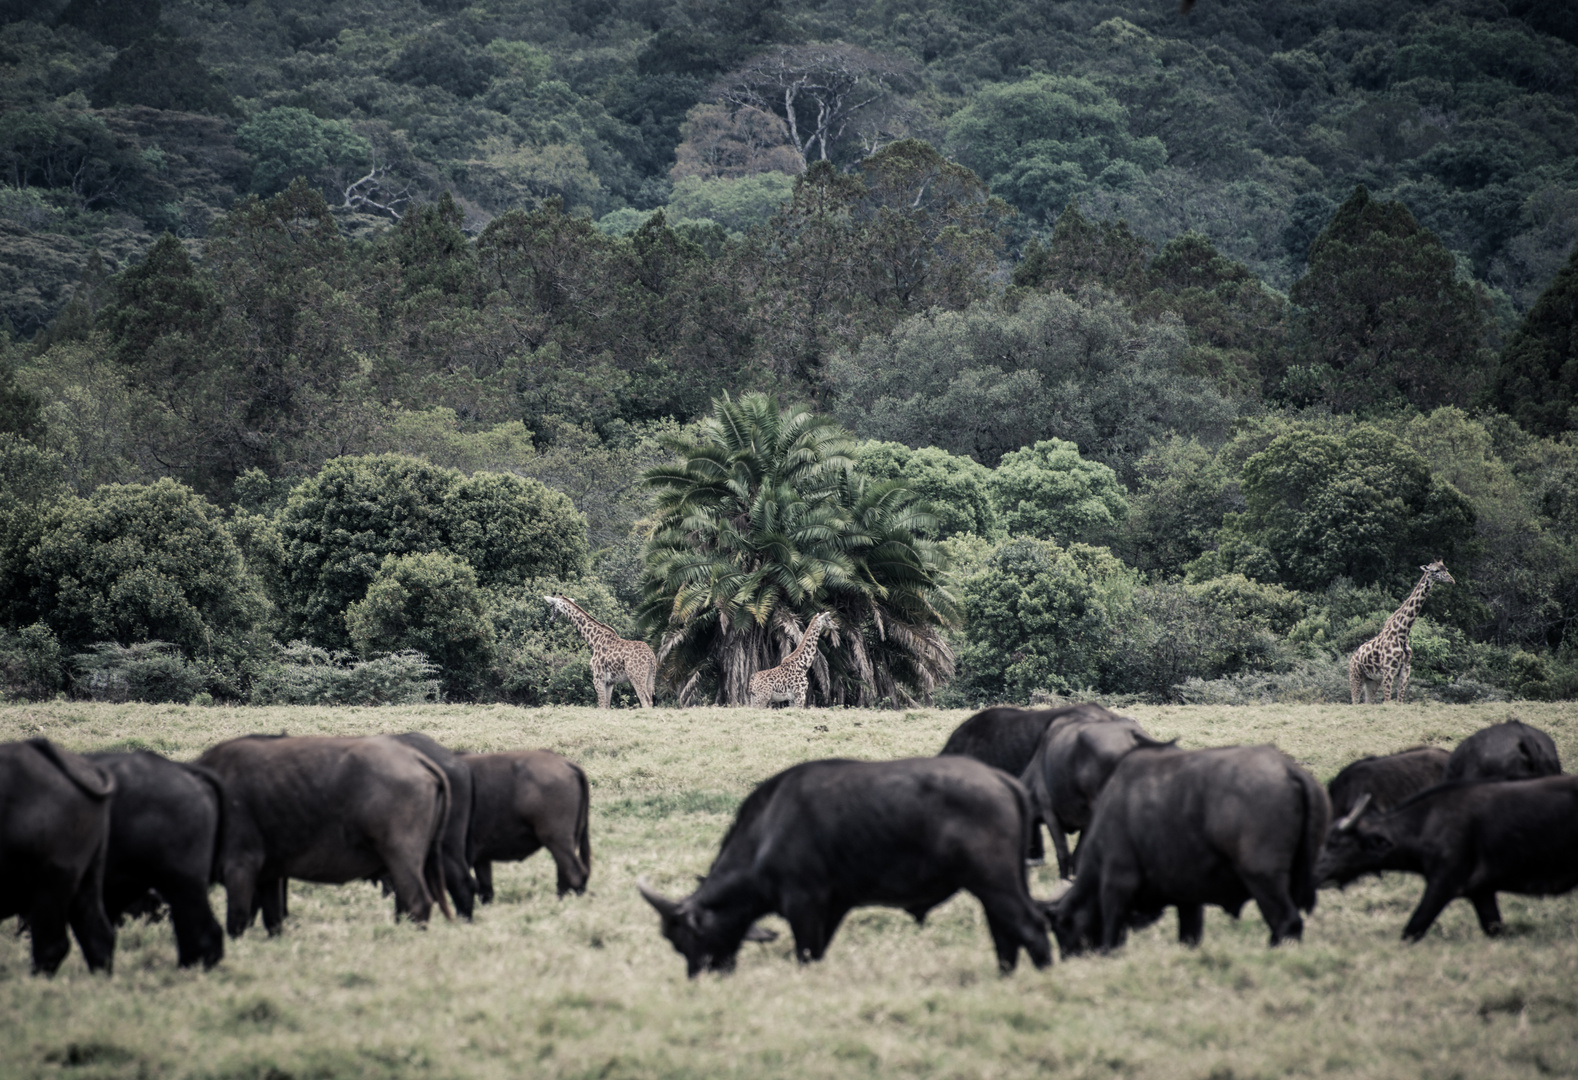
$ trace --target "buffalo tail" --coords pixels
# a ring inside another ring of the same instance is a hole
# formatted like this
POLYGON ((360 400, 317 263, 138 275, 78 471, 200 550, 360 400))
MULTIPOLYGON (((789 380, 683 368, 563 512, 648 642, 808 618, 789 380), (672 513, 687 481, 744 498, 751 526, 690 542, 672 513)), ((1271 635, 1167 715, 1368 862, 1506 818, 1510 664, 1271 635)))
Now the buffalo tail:
POLYGON ((1301 791, 1304 813, 1300 840, 1291 870, 1290 883, 1294 901, 1301 910, 1309 913, 1316 906, 1318 887, 1315 865, 1323 846, 1330 818, 1330 804, 1326 792, 1310 774, 1297 766, 1289 765, 1290 777, 1301 791))
POLYGON ((589 783, 583 770, 577 765, 570 763, 579 783, 581 796, 577 815, 576 834, 577 851, 584 868, 589 876, 592 866, 592 857, 589 836, 589 783))
POLYGON ((442 844, 447 831, 447 825, 452 801, 451 790, 447 777, 439 767, 424 755, 418 754, 424 765, 438 782, 438 814, 428 845, 423 867, 423 875, 427 887, 436 900, 447 920, 454 921, 454 914, 448 899, 442 868, 442 844))

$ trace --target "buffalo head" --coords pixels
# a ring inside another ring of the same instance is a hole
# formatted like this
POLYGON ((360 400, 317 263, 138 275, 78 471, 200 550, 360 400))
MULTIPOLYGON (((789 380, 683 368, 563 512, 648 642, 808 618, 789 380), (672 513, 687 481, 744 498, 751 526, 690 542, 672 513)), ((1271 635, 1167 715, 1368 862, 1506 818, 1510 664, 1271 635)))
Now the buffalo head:
POLYGON ((1331 825, 1316 865, 1316 879, 1323 882, 1331 881, 1342 887, 1363 875, 1386 869, 1388 857, 1394 849, 1394 842, 1374 820, 1364 820, 1371 803, 1371 795, 1367 793, 1361 796, 1349 813, 1331 825))
POLYGON ((749 919, 744 920, 699 902, 696 894, 678 901, 663 896, 648 887, 644 881, 637 881, 641 894, 660 916, 662 933, 687 961, 687 975, 692 978, 706 970, 728 972, 733 970, 740 944, 745 941, 769 942, 777 938, 776 932, 753 926, 749 919))

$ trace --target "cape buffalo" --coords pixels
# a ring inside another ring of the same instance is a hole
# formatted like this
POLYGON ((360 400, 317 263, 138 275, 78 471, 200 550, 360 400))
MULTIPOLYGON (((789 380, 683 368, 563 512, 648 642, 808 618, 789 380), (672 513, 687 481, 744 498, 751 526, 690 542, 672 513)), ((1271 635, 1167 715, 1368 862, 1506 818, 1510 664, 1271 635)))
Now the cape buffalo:
POLYGON ((474 913, 476 886, 470 871, 474 861, 471 826, 474 809, 474 787, 471 771, 457 755, 423 733, 411 732, 392 736, 397 740, 423 753, 443 770, 450 784, 451 806, 441 846, 443 877, 457 912, 469 921, 474 913))
POLYGON ((1271 945, 1302 934, 1300 910, 1311 911, 1316 903, 1315 864, 1330 816, 1326 793, 1312 777, 1270 745, 1187 751, 1170 747, 1134 749, 1121 760, 1096 802, 1093 818, 1077 850, 1075 885, 1049 909, 1052 927, 1066 956, 1098 944, 1104 951, 1121 945, 1129 927, 1154 920, 1168 904, 1177 906, 1180 941, 1193 946, 1201 939, 1204 904, 1218 905, 1236 917, 1246 900, 1254 898, 1271 932, 1271 945))
POLYGON ((1347 815, 1364 795, 1370 795, 1372 810, 1389 809, 1416 793, 1442 781, 1449 756, 1447 751, 1436 747, 1418 746, 1389 755, 1363 757, 1347 765, 1327 784, 1333 818, 1347 815))
POLYGON ((1423 896, 1403 930, 1404 940, 1420 941, 1449 901, 1466 896, 1473 904, 1483 932, 1494 937, 1503 928, 1495 893, 1502 891, 1528 895, 1557 895, 1578 887, 1578 777, 1558 776, 1516 781, 1450 781, 1426 790, 1385 813, 1371 813, 1367 798, 1331 827, 1317 870, 1320 879, 1345 884, 1364 874, 1397 869, 1422 874, 1427 881, 1423 896))
POLYGON ((484 904, 493 901, 492 862, 523 860, 546 846, 556 864, 558 894, 583 893, 590 875, 591 857, 589 838, 589 787, 584 773, 577 765, 548 750, 463 755, 459 759, 473 774, 474 797, 471 828, 473 859, 479 894, 484 904))
POLYGON ((1136 747, 1172 745, 1153 739, 1132 719, 1107 713, 1101 716, 1077 715, 1061 717, 1048 726, 1021 778, 1040 821, 1046 823, 1052 835, 1061 877, 1070 878, 1073 870, 1066 839, 1068 833, 1083 830, 1090 824, 1093 803, 1120 760, 1136 747))
POLYGON ((234 938, 243 934, 254 916, 256 899, 270 935, 280 933, 284 916, 284 887, 289 878, 338 884, 389 873, 396 891, 397 913, 406 912, 417 922, 427 922, 435 898, 448 918, 451 914, 443 886, 440 850, 452 797, 445 773, 428 757, 388 736, 366 738, 253 736, 230 740, 207 750, 197 762, 219 776, 226 790, 225 820, 219 871, 227 892, 227 930, 234 938))
POLYGON ((69 953, 68 922, 76 937, 89 969, 111 971, 116 936, 104 909, 102 893, 114 780, 106 771, 40 737, 0 746, 0 919, 20 914, 30 930, 34 973, 54 974, 69 953))
MULTIPOLYGON (((1024 709, 1006 706, 996 706, 978 712, 965 720, 953 731, 938 756, 969 756, 1018 778, 1024 773, 1049 726, 1055 722, 1076 719, 1095 720, 1116 719, 1117 715, 1096 704, 1085 703, 1054 709, 1024 709)), ((1044 860, 1044 849, 1038 824, 1033 827, 1029 858, 1033 864, 1044 860)))
POLYGON ((208 903, 208 885, 216 877, 218 840, 221 835, 223 788, 217 776, 196 766, 179 764, 149 752, 91 754, 87 758, 113 777, 116 789, 111 808, 110 840, 103 887, 106 912, 112 921, 118 920, 153 890, 169 907, 177 943, 179 967, 200 963, 210 968, 223 957, 224 937, 208 903))
POLYGON ((1516 720, 1509 721, 1485 728, 1469 736, 1454 749, 1447 763, 1444 779, 1488 779, 1515 780, 1560 775, 1562 771, 1555 743, 1545 732, 1516 720))
POLYGON ((690 977, 704 970, 732 971, 741 941, 771 938, 751 925, 764 914, 777 913, 789 921, 799 962, 820 960, 844 916, 857 905, 898 906, 919 920, 962 888, 977 896, 985 910, 1001 971, 1011 972, 1023 947, 1038 968, 1052 962, 1043 919, 1028 893, 1023 862, 1032 823, 1027 794, 1013 777, 969 758, 951 756, 882 762, 823 760, 799 764, 762 782, 743 802, 701 887, 681 901, 670 900, 641 885, 642 894, 661 916, 662 933, 685 958, 690 977))

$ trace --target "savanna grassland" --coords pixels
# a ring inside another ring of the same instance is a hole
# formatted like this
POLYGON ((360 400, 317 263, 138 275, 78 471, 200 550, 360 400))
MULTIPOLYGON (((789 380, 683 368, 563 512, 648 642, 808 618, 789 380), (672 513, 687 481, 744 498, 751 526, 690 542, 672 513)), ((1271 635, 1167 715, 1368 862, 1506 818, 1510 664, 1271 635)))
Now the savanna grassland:
MULTIPOLYGON (((586 896, 556 900, 552 864, 545 856, 496 868, 499 898, 471 924, 395 925, 390 902, 370 884, 329 887, 293 883, 286 933, 272 941, 254 927, 211 973, 179 971, 167 924, 132 924, 122 928, 113 978, 89 977, 76 950, 54 980, 29 977, 26 939, 0 933, 0 1077, 219 1077, 256 1080, 362 1077, 942 1076, 1251 1077, 1293 1075, 1372 1077, 1510 1077, 1578 1074, 1578 898, 1502 898, 1509 933, 1497 941, 1483 938, 1466 903, 1453 904, 1420 946, 1404 946, 1397 937, 1421 886, 1401 874, 1323 893, 1301 943, 1271 951, 1253 904, 1238 923, 1212 910, 1200 949, 1178 947, 1171 918, 1134 936, 1122 953, 997 976, 979 904, 962 895, 936 911, 924 928, 897 912, 869 908, 852 914, 821 965, 797 968, 787 940, 746 947, 735 975, 690 980, 634 887, 639 875, 677 896, 708 866, 735 807, 754 783, 788 764, 821 755, 881 758, 934 753, 965 712, 537 709, 435 706, 373 709, 241 708, 58 703, 0 708, 0 740, 43 734, 72 750, 142 747, 186 759, 214 741, 252 731, 347 734, 422 729, 448 744, 480 750, 548 746, 581 763, 592 781, 593 880, 586 896)), ((1511 713, 1552 733, 1566 761, 1578 760, 1578 705, 1517 703, 1509 705, 1146 707, 1133 710, 1152 732, 1192 747, 1272 740, 1326 781, 1351 757, 1426 742, 1446 745, 1511 713)), ((1031 878, 1036 896, 1052 894, 1056 875, 1042 867, 1031 878)))

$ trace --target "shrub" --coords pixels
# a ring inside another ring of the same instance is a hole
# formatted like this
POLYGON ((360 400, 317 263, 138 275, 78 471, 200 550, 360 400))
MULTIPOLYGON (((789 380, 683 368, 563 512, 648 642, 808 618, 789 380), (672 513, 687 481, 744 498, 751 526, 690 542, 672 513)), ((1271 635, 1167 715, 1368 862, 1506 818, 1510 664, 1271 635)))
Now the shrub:
POLYGON ((1054 438, 1005 454, 987 485, 1007 533, 1071 543, 1109 544, 1116 539, 1118 527, 1129 511, 1124 491, 1111 467, 1082 458, 1075 443, 1054 438))
POLYGON ((971 458, 952 454, 936 447, 913 449, 899 442, 868 441, 858 445, 853 454, 857 470, 876 481, 899 480, 926 502, 929 510, 937 520, 936 537, 943 539, 967 533, 990 538, 1002 533, 999 517, 988 490, 993 472, 971 458))
POLYGON ((250 701, 256 705, 393 705, 435 702, 441 698, 437 667, 416 651, 403 651, 362 661, 347 652, 332 652, 298 640, 278 649, 277 662, 264 670, 254 682, 250 701))
POLYGON ((63 687, 65 673, 60 645, 54 633, 44 624, 35 624, 16 630, 0 629, 0 692, 7 696, 38 700, 52 696, 63 687))
MULTIPOLYGON (((566 580, 543 578, 491 595, 487 613, 497 642, 492 677, 495 690, 504 701, 526 706, 553 704, 596 704, 591 675, 588 646, 569 622, 555 617, 542 597, 557 594, 568 595, 590 614, 628 638, 635 635, 628 615, 606 585, 591 578, 566 580)), ((615 688, 615 701, 635 700, 629 685, 615 688)))
POLYGON ((154 640, 125 646, 112 642, 101 642, 73 658, 76 671, 74 690, 80 696, 97 701, 121 702, 136 701, 152 703, 189 702, 217 680, 217 672, 212 664, 187 659, 170 643, 154 640))
POLYGON ((477 585, 476 574, 468 563, 445 552, 387 555, 364 598, 346 609, 345 619, 351 640, 362 657, 405 651, 422 652, 439 667, 446 694, 474 697, 482 690, 494 652, 494 632, 485 615, 483 596, 477 585))

